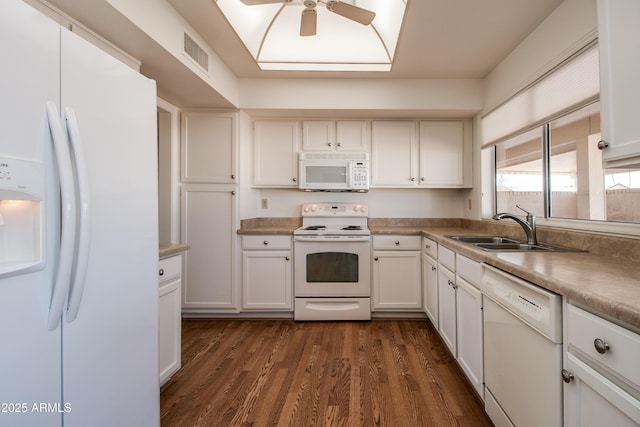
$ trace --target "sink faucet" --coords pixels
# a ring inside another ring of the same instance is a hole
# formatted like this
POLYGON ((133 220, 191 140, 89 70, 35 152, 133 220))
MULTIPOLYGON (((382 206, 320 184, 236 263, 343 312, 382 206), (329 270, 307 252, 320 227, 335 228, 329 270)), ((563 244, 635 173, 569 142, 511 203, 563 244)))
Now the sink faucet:
POLYGON ((492 217, 495 220, 500 220, 508 218, 512 219, 522 226, 526 234, 527 238, 527 244, 531 245, 535 245, 537 244, 535 216, 530 212, 524 209, 518 205, 515 206, 520 209, 526 213, 526 222, 521 219, 517 216, 510 213, 499 213, 492 217))

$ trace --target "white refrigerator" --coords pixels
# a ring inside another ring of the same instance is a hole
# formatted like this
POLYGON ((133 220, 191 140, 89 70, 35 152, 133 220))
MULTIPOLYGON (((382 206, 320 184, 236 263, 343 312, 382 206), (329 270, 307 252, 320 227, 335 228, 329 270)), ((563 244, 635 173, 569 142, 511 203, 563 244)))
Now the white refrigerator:
POLYGON ((0 9, 0 253, 0 426, 137 426, 159 426, 158 345, 158 272, 156 83, 129 68, 19 0, 1 0, 0 9))

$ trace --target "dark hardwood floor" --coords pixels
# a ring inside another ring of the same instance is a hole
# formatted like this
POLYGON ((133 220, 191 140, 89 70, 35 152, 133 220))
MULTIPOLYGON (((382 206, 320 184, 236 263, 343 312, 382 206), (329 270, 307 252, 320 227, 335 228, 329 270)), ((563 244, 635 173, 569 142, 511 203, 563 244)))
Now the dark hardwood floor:
POLYGON ((484 412, 481 403, 431 324, 426 320, 374 320, 370 322, 295 322, 291 320, 237 320, 183 319, 183 335, 182 367, 161 390, 161 423, 163 427, 210 426, 378 426, 406 427, 423 426, 490 426, 491 422, 484 412))

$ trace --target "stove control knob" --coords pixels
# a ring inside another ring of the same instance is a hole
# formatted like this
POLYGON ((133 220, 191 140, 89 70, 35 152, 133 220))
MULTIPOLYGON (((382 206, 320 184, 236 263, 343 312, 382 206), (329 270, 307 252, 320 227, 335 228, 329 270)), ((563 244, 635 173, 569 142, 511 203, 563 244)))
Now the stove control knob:
POLYGON ((356 212, 362 212, 362 213, 366 212, 366 206, 360 205, 355 205, 353 209, 356 212))

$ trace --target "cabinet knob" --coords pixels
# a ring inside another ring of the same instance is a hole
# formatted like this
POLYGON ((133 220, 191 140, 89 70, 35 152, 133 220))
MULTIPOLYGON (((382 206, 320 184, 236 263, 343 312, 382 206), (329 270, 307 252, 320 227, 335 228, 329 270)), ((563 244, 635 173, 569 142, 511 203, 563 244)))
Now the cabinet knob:
POLYGON ((397 247, 400 243, 400 241, 396 240, 395 243, 395 244, 397 247))
POLYGON ((295 177, 293 178, 292 179, 293 182, 297 182, 297 180, 295 177))
POLYGON ((448 285, 450 286, 454 285, 453 284, 452 280, 448 280, 448 285))
POLYGON ((374 257, 374 260, 377 261, 379 260, 379 257, 375 256, 377 257, 374 257))
POLYGON ((566 369, 562 369, 561 373, 563 381, 566 383, 570 383, 574 379, 574 375, 567 370, 566 369))
POLYGON ((231 195, 236 195, 236 191, 234 189, 232 192, 231 190, 231 195))
POLYGON ((289 261, 290 259, 289 255, 288 257, 287 255, 285 258, 286 261, 289 261))
POLYGON ((431 269, 432 271, 436 271, 436 267, 434 266, 432 266, 431 269))
POLYGON ((604 140, 600 140, 597 144, 597 148, 601 150, 602 150, 609 147, 609 143, 608 142, 604 140))
POLYGON ((337 144, 338 147, 341 147, 342 145, 339 141, 337 144))
POLYGON ((234 174, 232 174, 231 177, 231 179, 236 179, 236 175, 234 174))
POLYGON ((421 176, 420 181, 424 182, 426 180, 424 179, 426 178, 422 177, 421 176))
POLYGON ((330 147, 332 146, 332 143, 330 142, 326 144, 330 147))
POLYGON ((266 239, 264 242, 263 240, 263 245, 268 245, 269 243, 266 239))
POLYGON ((161 268, 159 271, 159 275, 162 276, 163 276, 165 272, 164 269, 161 268))
POLYGON ((416 178, 415 180, 415 177, 411 177, 410 180, 410 181, 415 182, 416 178))
POLYGON ((431 247, 431 246, 427 244, 426 246, 425 244, 425 249, 430 249, 431 247))
POLYGON ((599 354, 604 354, 611 349, 608 343, 603 340, 599 338, 598 338, 594 340, 594 346, 596 350, 599 354))

